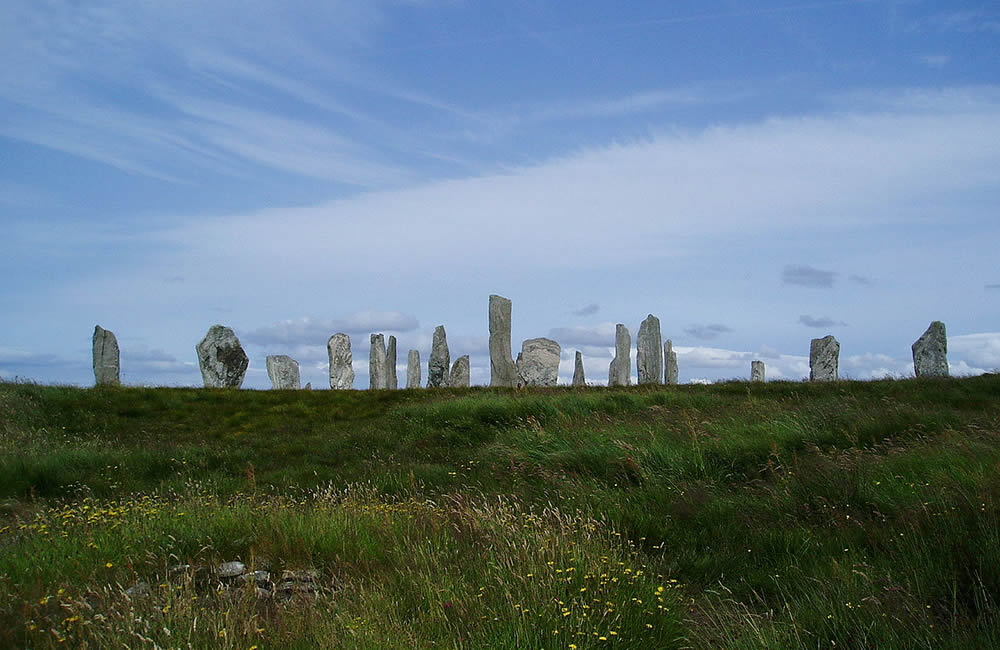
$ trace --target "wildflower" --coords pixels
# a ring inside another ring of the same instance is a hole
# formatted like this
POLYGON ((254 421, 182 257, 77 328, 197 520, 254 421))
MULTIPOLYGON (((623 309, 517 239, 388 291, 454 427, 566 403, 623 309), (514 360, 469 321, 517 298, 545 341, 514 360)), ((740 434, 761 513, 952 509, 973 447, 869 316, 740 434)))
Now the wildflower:
POLYGON ((113 563, 109 561, 105 564, 106 568, 111 568, 114 566, 113 563))

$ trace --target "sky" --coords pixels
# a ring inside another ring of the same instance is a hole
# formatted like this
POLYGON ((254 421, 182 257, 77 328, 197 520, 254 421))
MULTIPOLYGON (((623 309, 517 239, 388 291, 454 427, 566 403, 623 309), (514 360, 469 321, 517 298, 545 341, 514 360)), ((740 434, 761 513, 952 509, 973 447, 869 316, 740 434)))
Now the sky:
POLYGON ((175 0, 4 0, 0 16, 0 379, 92 386, 91 336, 97 323, 118 335, 124 384, 200 386, 195 346, 214 323, 234 328, 251 359, 244 388, 269 388, 264 357, 284 353, 299 360, 303 383, 329 388, 326 341, 336 331, 351 335, 357 388, 366 388, 370 333, 396 335, 401 385, 409 349, 419 349, 425 370, 434 326, 445 325, 452 358, 470 354, 472 384, 489 384, 488 295, 511 298, 514 355, 524 339, 548 336, 562 345, 561 382, 570 382, 575 350, 583 351, 588 382, 606 383, 617 322, 636 335, 642 318, 654 313, 678 354, 681 383, 749 378, 751 359, 764 360, 769 380, 807 377, 810 339, 832 334, 841 342, 840 376, 853 379, 913 376, 910 346, 935 319, 946 322, 952 374, 969 375, 1000 369, 1000 7, 995 2, 896 0, 633 2, 531 0, 324 0, 175 0))

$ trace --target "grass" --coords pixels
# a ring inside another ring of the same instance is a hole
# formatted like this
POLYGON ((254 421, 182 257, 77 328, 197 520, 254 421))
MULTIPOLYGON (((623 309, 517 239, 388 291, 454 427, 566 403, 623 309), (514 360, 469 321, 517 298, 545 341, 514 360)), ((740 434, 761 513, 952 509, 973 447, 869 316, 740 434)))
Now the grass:
POLYGON ((761 648, 1000 648, 996 603, 1000 581, 1000 375, 962 379, 657 387, 509 390, 487 388, 391 391, 229 391, 157 388, 82 389, 0 382, 0 647, 296 647, 761 648), (272 571, 311 569, 319 573, 316 596, 285 603, 258 597, 252 588, 219 591, 207 570, 230 559, 272 571))

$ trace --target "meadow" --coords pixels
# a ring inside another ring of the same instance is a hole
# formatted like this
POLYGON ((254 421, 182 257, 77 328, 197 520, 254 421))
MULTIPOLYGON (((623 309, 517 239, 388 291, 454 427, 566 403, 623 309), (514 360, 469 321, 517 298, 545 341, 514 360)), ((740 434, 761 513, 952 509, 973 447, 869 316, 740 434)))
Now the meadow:
POLYGON ((0 648, 112 648, 1000 648, 1000 374, 977 377, 817 384, 782 382, 613 388, 465 389, 377 391, 239 391, 167 388, 81 388, 0 382, 0 648), (256 580, 226 581, 219 565, 237 561, 270 577, 308 574, 309 587, 282 597, 256 580))

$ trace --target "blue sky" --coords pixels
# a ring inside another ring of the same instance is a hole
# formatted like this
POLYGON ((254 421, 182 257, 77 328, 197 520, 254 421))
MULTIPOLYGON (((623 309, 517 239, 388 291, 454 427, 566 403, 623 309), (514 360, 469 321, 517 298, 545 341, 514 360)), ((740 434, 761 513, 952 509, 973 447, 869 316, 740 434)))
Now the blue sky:
POLYGON ((771 379, 807 376, 809 339, 833 333, 842 343, 841 374, 855 378, 912 375, 910 345, 934 319, 946 321, 955 375, 1000 368, 1000 145, 1000 8, 989 2, 856 1, 768 2, 468 2, 457 0, 168 2, 8 0, 0 5, 0 299, 0 377, 90 385, 90 337, 96 323, 118 334, 126 384, 200 385, 194 346, 214 322, 233 326, 251 357, 246 387, 266 388, 265 354, 292 354, 314 387, 327 387, 325 339, 338 330, 352 334, 358 388, 367 386, 368 333, 396 334, 402 378, 408 348, 418 348, 426 362, 435 325, 445 324, 453 356, 471 354, 473 383, 488 383, 487 296, 495 292, 513 299, 514 351, 526 337, 553 336, 563 347, 562 381, 570 380, 573 350, 582 349, 589 381, 606 382, 616 322, 626 323, 634 337, 645 314, 654 313, 679 353, 681 382, 747 377, 751 358, 764 359, 771 379))

